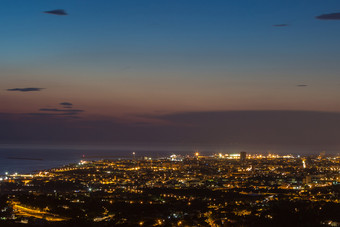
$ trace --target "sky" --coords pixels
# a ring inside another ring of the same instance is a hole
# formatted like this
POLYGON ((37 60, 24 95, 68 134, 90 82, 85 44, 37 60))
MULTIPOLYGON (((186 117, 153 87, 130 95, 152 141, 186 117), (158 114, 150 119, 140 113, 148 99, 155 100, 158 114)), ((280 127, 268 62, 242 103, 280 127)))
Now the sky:
POLYGON ((0 124, 0 143, 43 142, 153 142, 267 144, 324 146, 340 146, 338 123, 340 114, 340 44, 340 2, 336 0, 229 0, 102 0, 98 1, 70 0, 1 0, 0 5, 0 124), (56 15, 53 10, 62 9, 68 15, 56 15))

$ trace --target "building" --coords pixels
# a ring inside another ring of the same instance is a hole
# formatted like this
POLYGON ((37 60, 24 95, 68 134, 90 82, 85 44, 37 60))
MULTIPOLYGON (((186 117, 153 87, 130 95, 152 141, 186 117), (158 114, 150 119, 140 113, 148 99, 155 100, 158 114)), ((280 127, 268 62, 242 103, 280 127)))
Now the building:
POLYGON ((240 151, 240 160, 241 162, 245 162, 246 160, 246 152, 242 151, 241 153, 240 151))

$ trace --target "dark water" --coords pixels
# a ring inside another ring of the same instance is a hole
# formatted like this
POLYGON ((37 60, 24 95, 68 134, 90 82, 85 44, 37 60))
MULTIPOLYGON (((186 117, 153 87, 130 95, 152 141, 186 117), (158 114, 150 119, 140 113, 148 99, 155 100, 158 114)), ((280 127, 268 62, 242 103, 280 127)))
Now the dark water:
POLYGON ((188 154, 193 153, 193 149, 186 147, 165 147, 125 146, 48 146, 26 145, 0 145, 0 175, 2 175, 6 172, 13 173, 30 173, 30 172, 58 167, 72 163, 77 163, 81 160, 115 159, 122 158, 133 158, 133 152, 135 152, 135 157, 138 158, 146 156, 156 158, 165 157, 175 153, 178 154, 188 154))
MULTIPOLYGON (((260 153, 264 154, 268 153, 285 154, 317 154, 325 149, 319 148, 308 149, 302 148, 292 148, 264 147, 216 146, 189 146, 167 145, 152 145, 154 146, 138 145, 93 146, 85 145, 81 146, 41 145, 10 145, 0 144, 0 176, 6 172, 13 173, 27 173, 61 166, 72 163, 77 163, 81 160, 115 159, 122 158, 133 158, 134 151, 136 158, 146 156, 156 158, 165 157, 172 154, 193 155, 196 149, 203 155, 221 153, 238 153, 241 151, 246 151, 249 153, 260 153)), ((334 149, 327 149, 327 154, 337 154, 340 150, 334 149)))

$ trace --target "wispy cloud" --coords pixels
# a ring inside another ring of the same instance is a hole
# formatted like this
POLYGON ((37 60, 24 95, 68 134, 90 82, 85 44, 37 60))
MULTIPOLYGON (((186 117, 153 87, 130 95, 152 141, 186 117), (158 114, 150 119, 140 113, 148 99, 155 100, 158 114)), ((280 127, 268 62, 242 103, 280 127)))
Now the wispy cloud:
POLYGON ((65 109, 49 108, 43 108, 39 109, 39 111, 52 112, 57 112, 72 113, 79 113, 84 112, 84 110, 74 109, 65 109))
POLYGON ((81 118, 76 115, 78 115, 83 112, 84 112, 84 110, 74 109, 66 109, 48 108, 42 108, 38 110, 42 112, 34 113, 27 113, 26 115, 34 116, 38 116, 55 117, 66 116, 68 117, 73 116, 71 117, 76 119, 81 118))
POLYGON ((61 103, 60 104, 60 105, 65 106, 72 106, 73 104, 69 102, 63 102, 61 103))
POLYGON ((64 108, 69 108, 69 109, 73 107, 73 104, 69 102, 61 102, 63 103, 58 103, 64 108))
POLYGON ((31 87, 27 88, 17 88, 7 89, 7 91, 12 91, 27 92, 40 91, 44 89, 45 88, 40 88, 31 87))
POLYGON ((289 24, 274 24, 273 27, 285 27, 289 26, 289 24))
POLYGON ((44 12, 44 13, 56 15, 61 16, 69 15, 64 11, 66 10, 60 9, 55 9, 57 10, 45 11, 44 12))
POLYGON ((316 15, 316 19, 323 20, 340 20, 340 13, 332 13, 328 14, 324 14, 317 16, 316 15))
POLYGON ((50 117, 57 116, 71 116, 79 114, 76 112, 67 112, 65 113, 27 113, 24 115, 37 116, 52 116, 50 117))
POLYGON ((71 109, 73 104, 71 103, 66 102, 62 103, 59 103, 59 104, 64 106, 64 109, 54 108, 40 108, 38 111, 40 112, 35 112, 23 114, 26 115, 34 116, 51 117, 65 117, 70 118, 72 115, 72 118, 78 119, 79 118, 78 115, 86 111, 79 109, 71 109))
POLYGON ((307 87, 309 85, 303 84, 299 84, 295 86, 299 87, 307 87))

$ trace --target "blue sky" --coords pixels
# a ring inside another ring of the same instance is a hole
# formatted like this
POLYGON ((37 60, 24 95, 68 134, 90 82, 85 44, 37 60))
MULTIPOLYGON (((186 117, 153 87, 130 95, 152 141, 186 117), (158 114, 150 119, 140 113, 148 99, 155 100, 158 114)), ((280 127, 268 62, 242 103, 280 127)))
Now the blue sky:
POLYGON ((55 70, 73 68, 88 68, 106 71, 115 71, 112 62, 122 67, 130 67, 134 65, 146 72, 166 67, 171 71, 181 70, 193 72, 206 69, 213 75, 220 75, 218 72, 228 69, 232 72, 244 73, 243 77, 270 73, 276 69, 290 75, 304 79, 307 73, 316 78, 322 66, 322 72, 331 79, 335 71, 339 69, 337 62, 339 55, 338 39, 340 34, 339 21, 318 21, 314 17, 323 13, 335 12, 340 9, 338 1, 255 1, 196 0, 180 1, 129 1, 28 1, 6 0, 1 3, 1 41, 3 48, 0 57, 3 63, 15 67, 23 67, 35 71, 42 65, 49 70, 55 70), (64 17, 42 14, 42 11, 63 8, 70 14, 64 17), (284 23, 291 25, 283 28, 272 27, 273 24, 283 24, 284 23))

